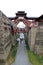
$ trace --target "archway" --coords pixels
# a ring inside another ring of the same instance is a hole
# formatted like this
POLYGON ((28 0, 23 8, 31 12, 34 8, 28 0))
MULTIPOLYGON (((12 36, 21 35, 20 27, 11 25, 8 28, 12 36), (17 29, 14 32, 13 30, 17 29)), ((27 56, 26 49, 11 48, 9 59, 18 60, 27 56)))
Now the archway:
MULTIPOLYGON (((28 40, 31 41, 31 42, 28 43, 28 45, 30 45, 30 48, 31 48, 31 46, 32 46, 32 49, 34 45, 31 45, 32 44, 32 41, 31 40, 33 40, 32 36, 33 37, 33 35, 36 35, 32 31, 35 30, 34 26, 36 27, 37 26, 37 22, 35 22, 35 18, 29 18, 26 16, 26 13, 24 11, 19 11, 16 13, 16 17, 15 18, 12 18, 13 21, 14 21, 15 24, 16 24, 16 27, 14 28, 14 32, 16 36, 16 34, 21 32, 25 33, 26 36, 26 35, 28 40), (17 27, 18 24, 22 21, 26 26, 24 29, 20 28, 17 27), (29 36, 31 35, 31 38, 29 36), (34 24, 36 24, 34 25, 34 24), (31 33, 30 33, 31 32, 31 33), (29 38, 28 37, 29 37, 29 38), (32 38, 32 39, 31 38, 32 38), (29 43, 30 43, 30 44, 29 43)), ((36 39, 34 38, 34 39, 36 39)))

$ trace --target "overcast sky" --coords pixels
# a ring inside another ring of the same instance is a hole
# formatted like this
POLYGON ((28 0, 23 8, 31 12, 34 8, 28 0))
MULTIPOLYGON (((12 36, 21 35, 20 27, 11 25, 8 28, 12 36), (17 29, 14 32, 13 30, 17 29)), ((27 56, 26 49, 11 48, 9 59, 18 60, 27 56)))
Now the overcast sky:
POLYGON ((43 14, 43 0, 0 0, 0 10, 5 13, 8 17, 14 17, 16 12, 19 11, 24 11, 28 14, 26 15, 32 17, 35 17, 33 16, 38 17, 43 14))

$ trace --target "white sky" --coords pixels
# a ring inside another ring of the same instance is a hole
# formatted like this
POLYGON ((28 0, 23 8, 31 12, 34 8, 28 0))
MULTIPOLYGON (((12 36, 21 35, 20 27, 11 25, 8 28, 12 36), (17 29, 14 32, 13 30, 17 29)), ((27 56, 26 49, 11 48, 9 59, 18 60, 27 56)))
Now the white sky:
POLYGON ((21 21, 20 21, 17 26, 19 28, 25 28, 26 27, 24 23, 21 21))
POLYGON ((37 17, 43 14, 43 0, 0 0, 0 11, 1 9, 3 13, 4 12, 8 17, 12 17, 16 15, 14 14, 18 11, 22 11, 22 10, 26 12, 28 14, 26 15, 31 17, 34 16, 32 17, 36 16, 34 17, 38 16, 37 17))

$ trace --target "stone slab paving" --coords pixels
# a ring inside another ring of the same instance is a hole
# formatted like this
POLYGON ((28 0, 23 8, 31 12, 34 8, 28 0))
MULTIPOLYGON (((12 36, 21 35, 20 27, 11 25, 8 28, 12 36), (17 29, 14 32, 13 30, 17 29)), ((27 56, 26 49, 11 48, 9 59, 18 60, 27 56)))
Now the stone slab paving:
POLYGON ((22 43, 19 43, 17 52, 16 59, 14 63, 11 65, 31 65, 30 61, 29 63, 28 55, 26 49, 25 41, 24 40, 20 42, 22 43))

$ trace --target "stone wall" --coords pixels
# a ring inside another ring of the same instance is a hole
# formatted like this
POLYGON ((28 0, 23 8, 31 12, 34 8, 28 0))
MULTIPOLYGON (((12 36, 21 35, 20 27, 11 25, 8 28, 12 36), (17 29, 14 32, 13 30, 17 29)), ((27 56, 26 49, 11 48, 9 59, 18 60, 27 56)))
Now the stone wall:
POLYGON ((35 41, 36 36, 37 28, 32 27, 29 31, 28 37, 29 39, 28 43, 31 51, 35 50, 34 49, 35 41))
POLYGON ((41 54, 42 56, 43 52, 43 26, 37 26, 39 27, 34 28, 36 27, 33 27, 29 30, 28 35, 28 42, 30 50, 35 52, 35 53, 40 55, 41 54))
POLYGON ((43 26, 39 26, 37 31, 35 43, 35 48, 34 52, 38 54, 41 54, 42 56, 43 52, 43 26))
POLYGON ((11 27, 7 24, 10 24, 9 20, 1 11, 0 14, 0 60, 3 60, 5 62, 9 54, 11 47, 11 36, 10 31, 11 27))
POLYGON ((35 51, 34 52, 39 55, 43 55, 43 46, 41 45, 35 45, 35 51))

